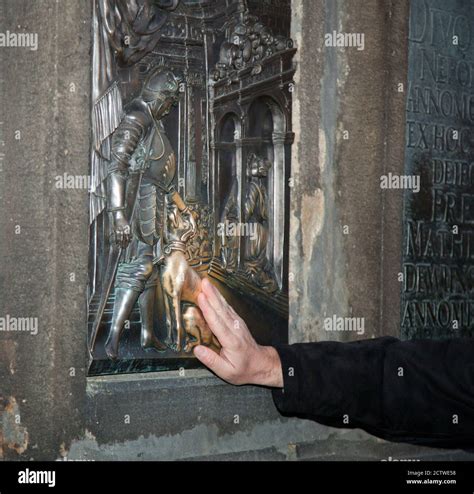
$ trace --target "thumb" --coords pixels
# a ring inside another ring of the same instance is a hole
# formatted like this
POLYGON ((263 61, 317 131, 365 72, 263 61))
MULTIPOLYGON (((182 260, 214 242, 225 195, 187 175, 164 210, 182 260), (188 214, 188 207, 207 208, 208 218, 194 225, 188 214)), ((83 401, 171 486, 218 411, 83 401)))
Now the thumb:
POLYGON ((200 345, 194 348, 194 354, 198 360, 202 363, 217 375, 225 380, 228 373, 229 364, 221 357, 217 353, 210 349, 204 346, 200 345))

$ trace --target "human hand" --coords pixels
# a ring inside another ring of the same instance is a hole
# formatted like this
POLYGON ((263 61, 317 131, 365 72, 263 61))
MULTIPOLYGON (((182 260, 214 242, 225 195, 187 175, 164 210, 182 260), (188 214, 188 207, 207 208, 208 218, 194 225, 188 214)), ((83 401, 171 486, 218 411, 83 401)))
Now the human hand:
POLYGON ((203 279, 202 284, 202 291, 199 295, 198 300, 199 306, 211 330, 219 341, 222 347, 219 354, 202 345, 195 347, 194 354, 203 364, 225 381, 235 385, 252 384, 273 387, 283 387, 283 378, 281 362, 277 351, 272 347, 259 346, 250 333, 247 326, 208 279, 203 279))
POLYGON ((114 239, 115 243, 123 248, 123 249, 127 248, 131 241, 131 228, 129 223, 123 212, 119 211, 114 213, 114 223, 113 227, 114 233, 114 239))

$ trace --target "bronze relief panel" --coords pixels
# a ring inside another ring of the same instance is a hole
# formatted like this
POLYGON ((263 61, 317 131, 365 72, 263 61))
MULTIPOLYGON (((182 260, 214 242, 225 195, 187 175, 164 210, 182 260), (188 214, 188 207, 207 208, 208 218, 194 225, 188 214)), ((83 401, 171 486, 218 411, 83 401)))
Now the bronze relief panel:
POLYGON ((296 50, 289 36, 290 17, 282 21, 282 9, 277 13, 269 1, 264 21, 253 13, 251 4, 244 1, 166 0, 94 0, 93 90, 91 171, 93 185, 90 196, 89 329, 90 375, 185 369, 200 366, 191 351, 199 343, 219 350, 219 342, 214 338, 197 307, 200 279, 207 276, 242 314, 262 344, 287 340, 288 297, 288 209, 292 135, 291 126, 291 88, 294 71, 292 59, 296 50))

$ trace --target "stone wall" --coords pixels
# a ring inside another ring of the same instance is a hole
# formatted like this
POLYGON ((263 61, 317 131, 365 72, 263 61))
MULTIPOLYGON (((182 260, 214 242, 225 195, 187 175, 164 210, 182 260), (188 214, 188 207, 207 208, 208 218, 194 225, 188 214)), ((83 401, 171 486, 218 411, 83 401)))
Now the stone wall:
POLYGON ((304 341, 367 338, 390 334, 398 337, 399 329, 400 269, 402 196, 400 191, 385 192, 380 189, 380 177, 388 172, 403 174, 404 148, 405 92, 399 92, 399 83, 406 85, 408 46, 408 1, 345 1, 307 2, 303 0, 294 2, 296 15, 294 29, 299 45, 299 69, 296 82, 294 118, 297 141, 294 150, 294 172, 295 184, 292 203, 292 243, 293 276, 291 336, 293 341, 304 341), (324 329, 323 319, 334 315, 365 318, 365 333, 359 336, 345 333, 329 334, 324 329), (324 34, 335 31, 343 33, 363 33, 365 38, 365 49, 328 47, 323 44, 324 34))

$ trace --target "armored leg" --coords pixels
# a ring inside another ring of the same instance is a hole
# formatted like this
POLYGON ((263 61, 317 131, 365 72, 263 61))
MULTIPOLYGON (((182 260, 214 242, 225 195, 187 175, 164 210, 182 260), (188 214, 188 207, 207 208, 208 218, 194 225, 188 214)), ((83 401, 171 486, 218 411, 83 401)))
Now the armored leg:
POLYGON ((105 348, 107 356, 112 360, 117 360, 118 356, 119 344, 120 339, 125 323, 130 317, 133 309, 138 299, 146 290, 148 282, 153 273, 153 258, 150 252, 152 248, 148 246, 139 245, 137 257, 131 261, 123 263, 119 266, 116 277, 115 290, 116 298, 114 306, 114 312, 109 335, 105 348))
POLYGON ((120 338, 126 322, 130 316, 134 306, 138 299, 139 293, 131 289, 116 288, 115 293, 115 300, 113 317, 109 334, 105 347, 106 353, 109 359, 116 361, 118 357, 119 346, 120 338))
POLYGON ((139 298, 139 307, 140 311, 142 328, 141 331, 141 347, 146 350, 153 349, 162 352, 167 350, 167 347, 158 340, 153 331, 155 295, 156 286, 151 286, 146 288, 139 298))

